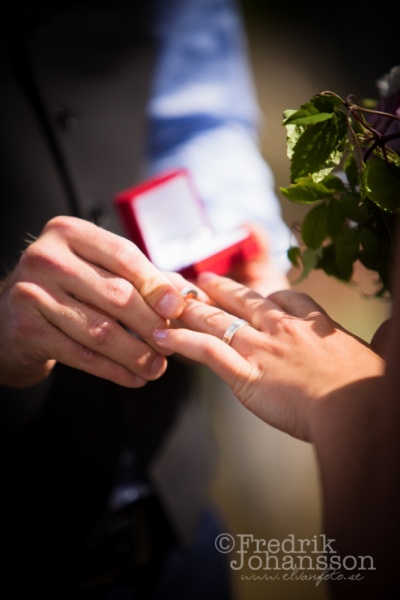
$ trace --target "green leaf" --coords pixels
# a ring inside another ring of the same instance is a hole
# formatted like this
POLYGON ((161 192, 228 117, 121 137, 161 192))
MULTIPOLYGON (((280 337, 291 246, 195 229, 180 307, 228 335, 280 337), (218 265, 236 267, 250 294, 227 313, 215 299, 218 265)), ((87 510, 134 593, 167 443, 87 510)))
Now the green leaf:
POLYGON ((285 124, 288 119, 297 111, 293 109, 288 109, 283 112, 283 124, 285 124))
POLYGON ((371 230, 364 227, 360 228, 360 245, 361 245, 359 257, 363 265, 370 269, 378 270, 380 268, 382 259, 382 249, 378 239, 371 230))
POLYGON ((346 143, 348 132, 348 123, 346 115, 343 111, 336 111, 336 116, 337 134, 338 138, 337 142, 339 151, 342 153, 346 150, 346 143))
POLYGON ((290 249, 289 253, 292 263, 299 266, 299 256, 303 265, 302 279, 314 268, 321 269, 326 273, 346 281, 351 279, 355 262, 359 260, 368 268, 374 269, 380 279, 377 296, 384 295, 389 288, 390 264, 392 260, 393 234, 392 224, 400 212, 400 155, 390 145, 390 136, 382 137, 369 127, 353 96, 348 96, 347 102, 331 92, 325 92, 312 98, 297 110, 284 111, 284 123, 287 133, 287 154, 290 160, 290 186, 281 188, 282 193, 289 201, 313 206, 303 220, 301 231, 306 250, 302 252, 297 248, 290 249), (341 168, 347 178, 336 177, 333 171, 336 167, 341 168), (360 160, 363 155, 369 159, 360 160))
POLYGON ((388 163, 392 164, 400 168, 400 156, 392 149, 386 146, 386 157, 385 157, 388 163))
POLYGON ((318 114, 319 110, 315 107, 312 100, 304 104, 298 109, 294 110, 293 109, 285 110, 283 114, 283 125, 287 126, 291 124, 298 118, 304 118, 302 117, 318 114))
POLYGON ((342 100, 332 95, 322 95, 320 94, 315 96, 309 101, 301 105, 300 109, 296 110, 288 110, 284 112, 284 125, 291 124, 305 124, 306 120, 309 123, 314 123, 326 120, 332 118, 335 113, 336 108, 343 104, 342 100))
POLYGON ((312 179, 317 183, 323 180, 327 177, 332 176, 331 173, 334 168, 339 164, 342 158, 342 151, 338 150, 332 152, 329 159, 323 167, 323 168, 311 174, 312 179))
POLYGON ((360 195, 360 199, 363 203, 368 197, 368 193, 369 191, 367 183, 367 171, 364 164, 361 170, 360 175, 360 189, 359 187, 360 195))
POLYGON ((284 121, 285 125, 293 124, 294 125, 308 125, 325 121, 333 118, 334 115, 331 113, 324 113, 310 114, 305 110, 298 110, 284 121))
POLYGON ((337 175, 329 174, 320 182, 331 194, 339 192, 343 192, 347 189, 343 182, 337 175))
POLYGON ((337 153, 340 144, 342 139, 339 135, 337 122, 333 119, 308 126, 298 140, 293 149, 291 168, 291 182, 294 183, 298 180, 319 171, 327 166, 333 154, 337 153))
POLYGON ((346 189, 341 179, 333 175, 328 175, 318 182, 315 182, 311 176, 302 179, 288 187, 281 187, 280 190, 283 195, 292 202, 300 204, 312 204, 320 200, 328 199, 337 193, 343 193, 346 189))
POLYGON ((302 255, 303 271, 301 276, 300 281, 306 278, 313 269, 315 269, 322 255, 322 248, 315 249, 307 248, 302 255))
POLYGON ((344 106, 344 101, 339 97, 337 95, 324 93, 326 94, 318 94, 313 97, 310 102, 319 112, 338 112, 336 109, 344 106))
POLYGON ((350 186, 355 187, 358 185, 359 178, 359 174, 357 162, 353 154, 349 154, 344 163, 343 168, 350 186))
POLYGON ((335 239, 338 236, 342 229, 346 220, 346 215, 343 207, 341 203, 336 200, 332 199, 327 205, 327 234, 331 239, 335 239))
POLYGON ((295 246, 296 247, 290 247, 287 252, 287 255, 292 265, 296 267, 300 266, 301 252, 299 247, 295 246))
POLYGON ((344 194, 340 197, 340 201, 343 207, 346 217, 352 221, 359 224, 363 223, 369 219, 370 215, 368 208, 365 203, 361 203, 360 193, 355 193, 344 194))
POLYGON ((324 247, 323 250, 322 255, 316 267, 318 269, 322 269, 327 275, 332 276, 340 280, 345 281, 350 281, 353 274, 353 264, 350 262, 342 264, 337 265, 337 257, 334 245, 331 244, 324 247))
POLYGON ((366 193, 370 199, 383 210, 395 213, 400 213, 400 168, 392 164, 389 166, 384 160, 375 158, 368 161, 365 167, 365 175, 366 193))
POLYGON ((327 236, 327 203, 322 203, 309 211, 303 221, 301 229, 301 235, 304 242, 309 248, 316 249, 320 247, 327 236))
POLYGON ((312 204, 316 202, 325 198, 325 192, 321 193, 315 185, 311 178, 307 178, 307 181, 303 180, 297 184, 294 184, 289 187, 283 187, 279 188, 282 194, 289 200, 294 203, 301 204, 312 204))
POLYGON ((291 125, 286 125, 287 135, 287 156, 291 161, 293 154, 293 150, 299 138, 304 132, 304 128, 299 126, 291 125))
POLYGON ((340 270, 345 270, 357 260, 359 256, 360 238, 359 232, 357 228, 349 228, 343 230, 337 238, 334 245, 336 254, 336 264, 340 270))

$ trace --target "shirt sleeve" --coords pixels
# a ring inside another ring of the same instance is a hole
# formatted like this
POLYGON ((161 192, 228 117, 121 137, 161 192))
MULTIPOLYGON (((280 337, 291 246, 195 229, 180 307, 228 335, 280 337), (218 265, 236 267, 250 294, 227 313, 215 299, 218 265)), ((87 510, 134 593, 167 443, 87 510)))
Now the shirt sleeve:
POLYGON ((262 120, 253 85, 244 30, 240 10, 235 0, 155 0, 154 32, 158 46, 156 67, 152 93, 148 109, 149 128, 148 147, 149 175, 172 168, 183 167, 189 169, 198 193, 206 207, 214 231, 223 231, 251 221, 264 225, 268 233, 271 254, 282 269, 288 271, 289 263, 286 253, 291 241, 290 231, 282 220, 280 203, 275 192, 273 173, 260 153, 258 131, 262 120))

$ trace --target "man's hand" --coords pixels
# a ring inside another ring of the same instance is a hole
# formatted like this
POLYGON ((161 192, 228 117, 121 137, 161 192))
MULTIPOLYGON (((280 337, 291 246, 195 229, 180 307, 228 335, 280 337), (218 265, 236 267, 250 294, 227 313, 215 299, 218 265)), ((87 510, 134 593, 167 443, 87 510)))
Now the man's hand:
POLYGON ((0 294, 0 385, 26 387, 37 383, 49 373, 57 361, 128 387, 140 387, 150 380, 159 378, 166 369, 166 360, 162 350, 154 344, 152 333, 155 328, 168 326, 168 319, 176 319, 180 315, 185 303, 177 288, 146 259, 133 243, 83 220, 70 217, 58 217, 48 222, 38 239, 31 243, 22 255, 18 264, 3 283, 0 294))

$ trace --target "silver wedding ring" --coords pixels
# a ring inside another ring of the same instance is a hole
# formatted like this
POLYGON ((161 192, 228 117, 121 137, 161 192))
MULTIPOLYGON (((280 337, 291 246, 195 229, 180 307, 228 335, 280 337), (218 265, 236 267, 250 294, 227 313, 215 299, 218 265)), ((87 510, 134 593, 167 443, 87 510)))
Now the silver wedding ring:
POLYGON ((244 326, 249 324, 248 322, 242 319, 237 319, 228 327, 222 337, 222 341, 223 341, 229 345, 230 345, 232 340, 234 336, 240 328, 244 326))

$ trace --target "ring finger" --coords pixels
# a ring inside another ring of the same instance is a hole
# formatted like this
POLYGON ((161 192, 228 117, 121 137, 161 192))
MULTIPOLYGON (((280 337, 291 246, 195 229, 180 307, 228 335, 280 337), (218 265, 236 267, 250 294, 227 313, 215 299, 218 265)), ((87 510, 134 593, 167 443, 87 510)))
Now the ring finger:
POLYGON ((208 366, 234 390, 244 381, 249 381, 254 367, 251 360, 251 355, 256 342, 260 343, 260 333, 248 325, 238 326, 229 334, 230 326, 239 320, 230 314, 190 300, 179 324, 182 328, 155 330, 153 335, 156 342, 162 349, 177 353, 189 359, 208 366), (223 341, 224 335, 228 337, 229 343, 223 341))
POLYGON ((212 335, 222 341, 227 345, 239 350, 238 344, 240 344, 240 354, 245 355, 252 348, 256 338, 259 338, 259 333, 246 319, 240 318, 223 310, 195 301, 189 301, 182 314, 178 322, 181 326, 203 333, 212 335))

